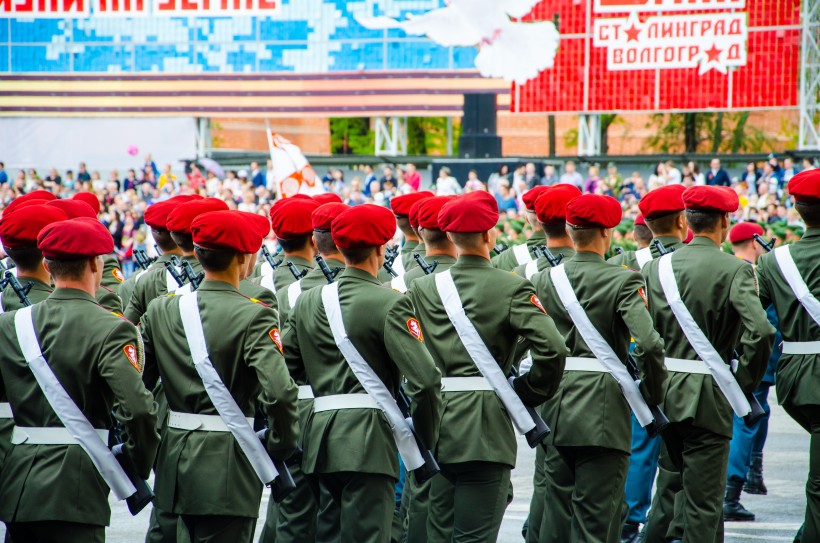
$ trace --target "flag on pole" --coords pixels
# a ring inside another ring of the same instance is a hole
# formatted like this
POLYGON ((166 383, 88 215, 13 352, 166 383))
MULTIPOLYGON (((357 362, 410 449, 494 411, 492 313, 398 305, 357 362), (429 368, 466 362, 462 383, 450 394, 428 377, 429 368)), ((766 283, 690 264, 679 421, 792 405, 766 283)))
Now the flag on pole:
POLYGON ((272 132, 267 128, 267 133, 272 165, 273 176, 277 191, 282 198, 287 198, 299 194, 313 195, 325 192, 321 182, 317 180, 316 174, 299 147, 280 135, 272 132))

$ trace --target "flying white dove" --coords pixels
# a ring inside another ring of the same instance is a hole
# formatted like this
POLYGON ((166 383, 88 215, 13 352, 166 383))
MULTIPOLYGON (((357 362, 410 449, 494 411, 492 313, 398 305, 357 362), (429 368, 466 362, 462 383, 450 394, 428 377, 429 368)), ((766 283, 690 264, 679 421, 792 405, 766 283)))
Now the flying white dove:
POLYGON ((552 67, 559 42, 559 33, 552 22, 522 23, 513 22, 511 18, 519 18, 528 14, 539 0, 450 0, 445 7, 407 18, 404 22, 386 16, 374 17, 357 16, 356 20, 366 28, 375 30, 396 28, 412 35, 424 35, 444 47, 463 46, 476 46, 480 49, 474 64, 484 77, 496 77, 522 84, 535 77, 543 70, 552 67))

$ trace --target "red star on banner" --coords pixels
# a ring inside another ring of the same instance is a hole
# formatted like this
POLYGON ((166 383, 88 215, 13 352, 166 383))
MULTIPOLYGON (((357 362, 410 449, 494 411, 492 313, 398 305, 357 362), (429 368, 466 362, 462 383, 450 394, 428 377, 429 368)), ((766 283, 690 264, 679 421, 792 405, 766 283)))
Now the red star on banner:
POLYGON ((722 50, 717 48, 715 44, 712 44, 712 47, 710 49, 704 50, 707 56, 707 62, 719 62, 719 56, 722 50))
POLYGON ((625 29, 625 33, 627 34, 627 42, 632 41, 638 41, 638 37, 642 29, 639 28, 633 23, 631 27, 625 29))

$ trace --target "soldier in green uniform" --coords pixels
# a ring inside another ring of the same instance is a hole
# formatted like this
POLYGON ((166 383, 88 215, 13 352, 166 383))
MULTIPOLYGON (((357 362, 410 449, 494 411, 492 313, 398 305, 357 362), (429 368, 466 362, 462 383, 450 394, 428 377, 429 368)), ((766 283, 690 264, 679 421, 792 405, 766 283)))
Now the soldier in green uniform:
POLYGON ((421 200, 435 196, 432 192, 426 191, 422 191, 403 195, 395 196, 390 201, 391 209, 395 215, 397 225, 404 237, 400 257, 396 259, 393 266, 395 270, 400 276, 417 264, 412 256, 413 252, 418 252, 418 246, 420 242, 417 231, 413 227, 410 220, 410 215, 413 205, 421 200))
POLYGON ((762 305, 773 304, 779 319, 783 341, 783 351, 776 373, 777 398, 788 414, 811 435, 809 458, 809 473, 806 489, 807 504, 802 542, 820 541, 820 396, 817 385, 817 377, 820 372, 820 295, 820 170, 809 170, 798 174, 789 180, 788 189, 795 202, 795 208, 805 223, 807 228, 802 238, 791 246, 780 247, 759 258, 757 270, 762 305))
POLYGON ((449 270, 415 280, 408 293, 427 336, 427 347, 443 375, 444 411, 441 418, 442 429, 434 450, 445 478, 435 477, 432 482, 428 523, 429 541, 441 541, 431 520, 452 515, 452 542, 495 542, 508 498, 511 471, 516 461, 516 441, 510 419, 523 434, 536 426, 526 407, 540 405, 557 390, 567 351, 563 339, 543 309, 530 283, 517 276, 492 268, 489 255, 496 242, 497 202, 488 192, 473 192, 443 205, 438 217, 439 228, 446 233, 458 249, 459 259, 449 270), (529 372, 508 383, 507 377, 513 364, 519 335, 530 350, 534 365, 529 372))
MULTIPOLYGON (((546 237, 546 245, 557 259, 562 254, 561 262, 566 262, 576 254, 573 243, 566 230, 566 205, 572 199, 582 194, 574 185, 561 184, 542 191, 535 204, 536 216, 540 227, 546 237)), ((535 463, 533 475, 533 493, 530 504, 529 517, 525 526, 525 538, 528 543, 538 543, 540 536, 540 529, 545 503, 546 480, 545 469, 545 447, 538 447, 535 451, 535 463)), ((550 268, 550 264, 544 255, 536 260, 516 268, 513 272, 530 280, 539 271, 550 268)))
POLYGON ((531 237, 527 240, 525 244, 515 245, 492 259, 492 263, 495 268, 505 271, 511 271, 518 266, 525 265, 536 258, 531 249, 536 246, 544 244, 546 240, 544 233, 539 227, 535 211, 535 204, 538 198, 548 187, 539 185, 529 190, 523 194, 522 198, 525 208, 525 212, 526 220, 533 230, 531 237))
POLYGON ((257 266, 260 274, 257 278, 261 285, 278 295, 283 290, 306 275, 315 268, 315 263, 313 259, 316 254, 316 247, 312 237, 313 229, 311 218, 311 213, 320 205, 311 198, 292 198, 285 200, 280 200, 271 209, 271 226, 284 253, 284 258, 275 270, 263 259, 257 266), (288 263, 293 264, 294 268, 302 277, 297 279, 288 263))
POLYGON ((437 439, 441 410, 440 375, 424 346, 422 331, 409 299, 380 285, 376 277, 384 258, 384 246, 395 234, 395 218, 387 209, 377 206, 357 206, 343 212, 332 223, 332 239, 344 257, 346 267, 335 283, 304 292, 291 312, 284 340, 288 365, 294 375, 305 375, 315 394, 314 408, 303 431, 304 454, 301 468, 319 488, 321 498, 316 541, 335 541, 364 543, 389 541, 395 501, 395 486, 399 473, 399 452, 410 471, 421 466, 418 447, 428 449, 437 439), (412 422, 419 441, 415 440, 395 401, 402 375, 406 378, 408 395, 412 398, 412 422))
MULTIPOLYGON (((244 270, 240 277, 239 288, 240 293, 250 298, 255 301, 260 301, 276 309, 278 305, 277 296, 270 290, 253 281, 250 276, 254 271, 257 260, 258 252, 250 256, 246 270, 244 270)), ((270 220, 265 216, 248 212, 241 212, 237 211, 238 216, 248 223, 250 227, 255 229, 262 239, 266 238, 270 232, 270 220)))
MULTIPOLYGON (((308 543, 316 540, 318 501, 298 463, 291 467, 291 473, 296 483, 296 489, 279 504, 270 499, 264 528, 260 538, 261 543, 303 542, 308 543)), ((338 201, 321 205, 312 212, 311 217, 314 242, 327 267, 332 271, 338 268, 340 274, 345 268, 345 264, 342 256, 335 244, 331 234, 332 221, 350 207, 338 201)), ((282 326, 283 335, 287 335, 288 317, 292 308, 304 292, 329 283, 321 269, 317 267, 302 279, 279 292, 279 319, 282 326)), ((303 371, 293 368, 290 373, 299 387, 299 407, 300 427, 304 428, 313 406, 313 393, 303 371)))
MULTIPOLYGON (((413 253, 417 253, 425 259, 428 265, 437 264, 433 273, 445 271, 451 267, 456 261, 457 255, 455 245, 448 239, 446 234, 438 228, 438 213, 445 204, 455 198, 454 196, 439 196, 421 200, 414 206, 416 226, 421 242, 413 253), (423 247, 424 253, 420 252, 419 247, 423 247)), ((428 274, 419 266, 415 266, 407 271, 402 280, 406 288, 409 288, 416 279, 426 276, 428 274)))
POLYGON ((156 501, 159 509, 180 516, 176 538, 195 542, 251 542, 264 484, 273 480, 265 476, 273 466, 269 459, 285 460, 294 452, 298 432, 296 402, 297 387, 288 374, 281 352, 278 318, 275 309, 243 296, 238 290, 240 278, 247 273, 248 258, 261 247, 262 237, 250 223, 232 211, 204 212, 193 220, 190 229, 197 256, 205 271, 205 280, 194 293, 164 297, 152 302, 141 322, 146 354, 146 380, 161 377, 170 411, 156 465, 156 501), (251 447, 260 444, 247 417, 253 416, 259 401, 271 425, 263 447, 251 447))
POLYGON ((636 251, 650 247, 653 236, 651 231, 647 225, 643 214, 639 213, 635 218, 632 229, 634 242, 637 247, 636 250, 632 250, 622 251, 609 259, 608 262, 628 267, 632 269, 639 269, 635 255, 636 251))
MULTIPOLYGON (((679 493, 684 542, 722 541, 722 499, 727 476, 727 463, 732 427, 732 411, 743 417, 751 411, 745 396, 753 392, 765 372, 775 333, 756 295, 754 272, 750 266, 719 249, 729 230, 729 216, 739 205, 736 192, 720 187, 694 186, 683 193, 687 221, 695 236, 691 243, 647 264, 643 271, 647 283, 649 306, 656 328, 665 342, 665 364, 669 374, 662 406, 671 423, 665 432, 660 459, 661 470, 680 473, 682 489, 679 493), (744 353, 733 372, 730 363, 738 338, 744 353)), ((646 542, 663 542, 667 535, 671 501, 658 499, 667 493, 668 480, 659 477, 658 486, 649 515, 646 542)))
MULTIPOLYGON (((103 255, 104 265, 104 271, 101 285, 109 291, 116 292, 125 279, 118 260, 115 254, 103 255)), ((100 201, 96 194, 86 191, 79 191, 70 199, 75 202, 81 202, 87 205, 91 208, 93 215, 90 216, 96 219, 100 212, 101 206, 100 201)), ((68 218, 73 218, 70 213, 68 218)), ((121 304, 127 302, 125 299, 121 304)), ((118 310, 121 314, 122 309, 118 310)))
POLYGON ((652 420, 648 407, 660 403, 666 373, 663 367, 663 343, 653 326, 645 304, 644 283, 640 273, 606 263, 603 256, 610 250, 613 229, 621 222, 621 206, 615 198, 588 194, 571 199, 566 208, 566 222, 577 253, 567 263, 535 275, 532 281, 539 297, 564 337, 571 352, 558 393, 544 405, 545 420, 552 430, 545 460, 546 487, 539 541, 543 543, 577 541, 606 543, 617 540, 621 530, 621 511, 630 450, 631 423, 630 409, 645 416, 641 419, 644 426, 652 420), (641 390, 636 387, 624 364, 630 345, 630 335, 637 345, 633 353, 641 371, 641 390), (602 401, 605 409, 596 408, 602 401))
MULTIPOLYGON (((171 208, 165 217, 165 230, 161 230, 161 225, 152 226, 155 239, 165 255, 176 255, 180 258, 188 261, 195 273, 201 273, 202 267, 195 256, 190 227, 194 218, 203 213, 212 211, 227 210, 228 206, 224 201, 214 198, 205 198, 185 201, 176 200, 171 208)), ((181 288, 165 267, 149 271, 136 282, 131 298, 126 306, 124 315, 132 322, 138 323, 152 301, 161 296, 181 288)))
POLYGON ((74 219, 51 223, 40 231, 37 244, 45 259, 45 265, 57 288, 47 299, 33 306, 0 315, 0 337, 5 348, 0 349, 0 387, 5 383, 5 392, 14 414, 13 445, 6 456, 0 477, 0 515, 14 541, 102 542, 110 519, 109 488, 112 484, 119 500, 127 497, 127 478, 105 445, 113 408, 127 435, 124 452, 133 462, 140 476, 148 478, 159 440, 156 430, 156 406, 142 382, 143 350, 138 331, 130 322, 99 307, 93 298, 103 274, 102 256, 114 249, 111 234, 95 219, 74 219), (96 441, 98 449, 89 450, 86 444, 96 441))

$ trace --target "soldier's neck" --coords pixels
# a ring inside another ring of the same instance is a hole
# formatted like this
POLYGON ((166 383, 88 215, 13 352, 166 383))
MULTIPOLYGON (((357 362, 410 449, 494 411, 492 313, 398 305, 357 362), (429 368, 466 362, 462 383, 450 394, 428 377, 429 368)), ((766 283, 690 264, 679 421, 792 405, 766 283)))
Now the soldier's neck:
POLYGON ((443 246, 434 246, 426 245, 426 257, 441 256, 450 256, 455 259, 457 256, 456 246, 451 243, 449 243, 443 246))
POLYGON ((569 247, 573 247, 573 242, 569 236, 564 236, 560 237, 547 237, 547 247, 550 248, 569 247))
POLYGON ((310 261, 314 258, 314 253, 310 244, 303 249, 290 252, 285 252, 286 259, 299 258, 310 261))
POLYGON ((204 278, 205 281, 218 281, 228 283, 238 289, 239 288, 240 274, 239 267, 231 266, 227 269, 220 272, 210 272, 206 270, 204 278))
POLYGON ((51 283, 51 277, 49 273, 41 266, 34 269, 23 269, 18 267, 17 273, 19 277, 24 277, 38 280, 47 285, 51 283))
POLYGON ((418 243, 419 239, 415 232, 411 229, 409 228, 407 229, 401 229, 405 239, 405 241, 410 241, 418 243))
POLYGON ((100 283, 94 274, 88 273, 82 279, 78 280, 54 279, 54 285, 55 289, 74 289, 82 291, 94 297, 99 287, 100 283))

